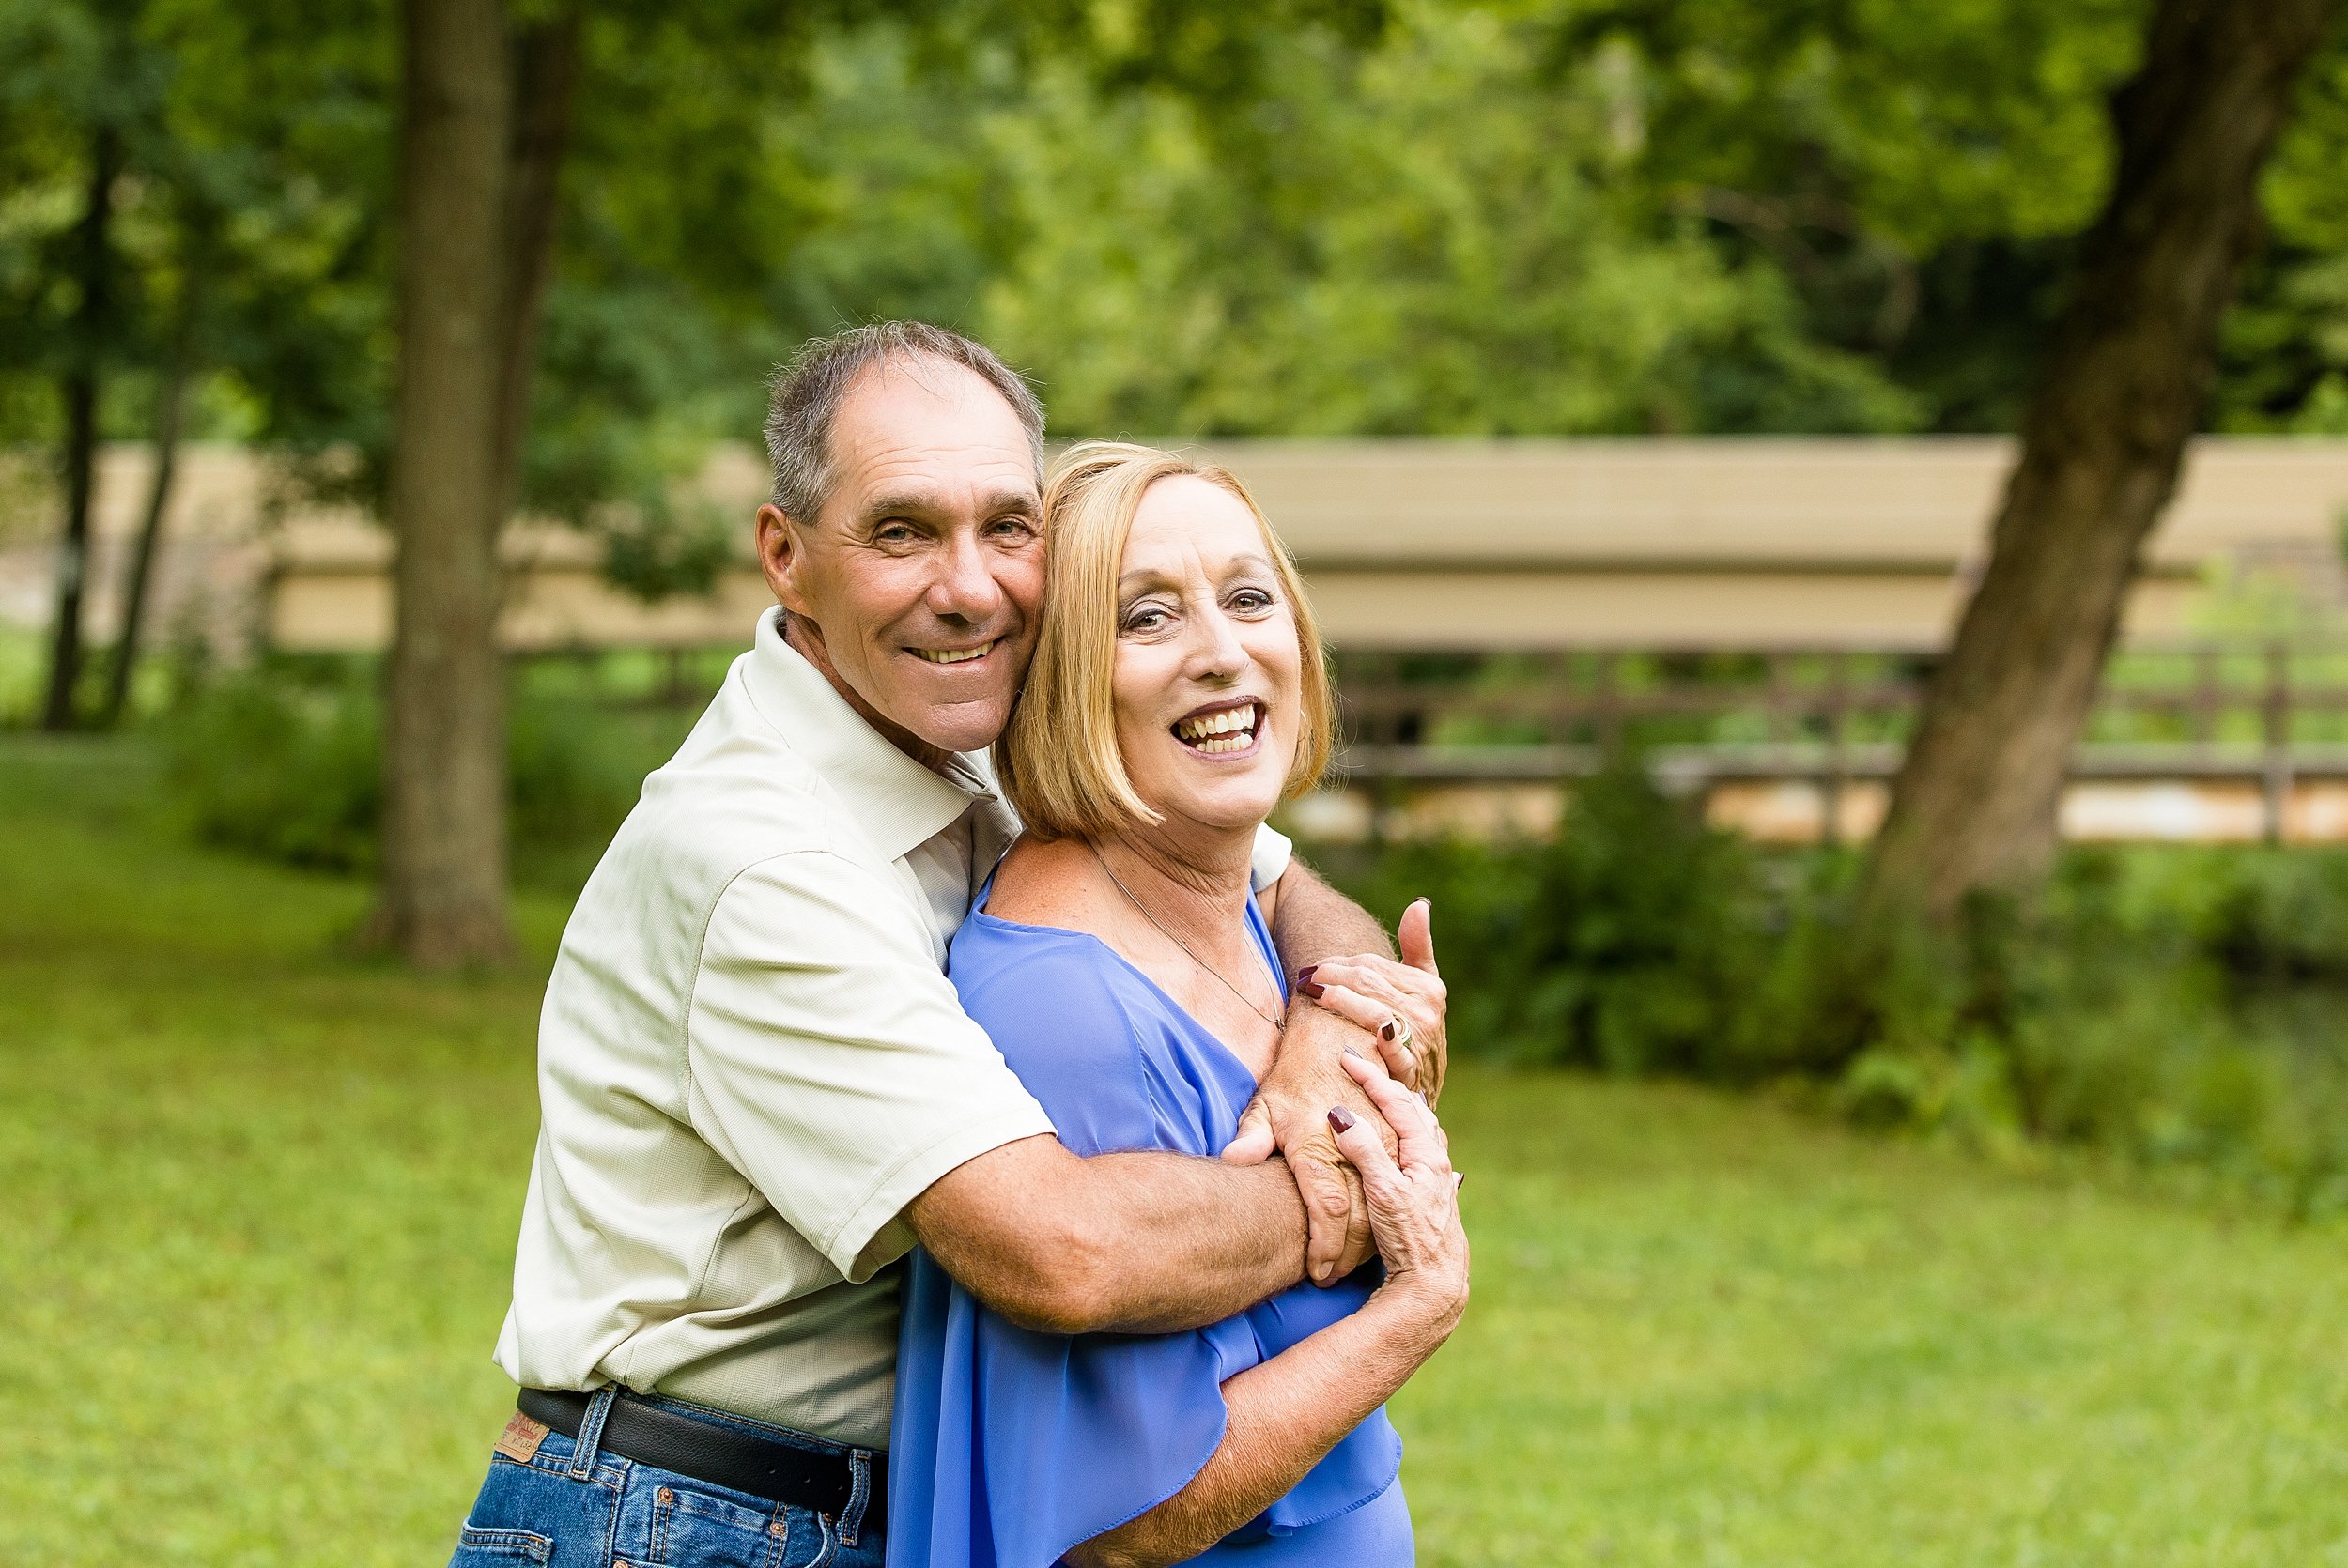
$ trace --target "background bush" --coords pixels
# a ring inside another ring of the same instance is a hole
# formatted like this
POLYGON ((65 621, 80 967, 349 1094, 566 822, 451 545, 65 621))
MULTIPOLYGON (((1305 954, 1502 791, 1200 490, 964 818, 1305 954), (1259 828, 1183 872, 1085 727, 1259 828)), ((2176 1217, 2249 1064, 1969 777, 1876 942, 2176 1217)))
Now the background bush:
MULTIPOLYGON (((194 682, 162 721, 171 807, 197 838, 281 863, 336 871, 367 872, 378 864, 381 791, 379 670, 371 661, 279 659, 194 682)), ((517 877, 532 885, 568 890, 579 884, 641 792, 643 776, 673 752, 699 708, 657 703, 644 682, 595 663, 566 666, 548 663, 517 668, 509 702, 509 819, 517 877)))
POLYGON ((2248 1190, 2299 1216, 2348 1208, 2348 1062, 2338 1022, 2348 997, 2348 854, 2251 848, 2073 847, 2036 904, 1977 899, 1949 932, 1856 930, 1851 923, 1851 857, 1834 851, 1770 852, 1707 827, 1627 760, 1578 788, 1552 839, 1492 844, 1451 840, 1317 852, 1352 894, 1389 916, 1420 894, 1435 899, 1437 947, 1451 985, 1455 1048, 1509 1059, 1784 1087, 1865 1126, 1941 1133, 2025 1161, 2062 1147, 2088 1150, 2181 1180, 2248 1190))

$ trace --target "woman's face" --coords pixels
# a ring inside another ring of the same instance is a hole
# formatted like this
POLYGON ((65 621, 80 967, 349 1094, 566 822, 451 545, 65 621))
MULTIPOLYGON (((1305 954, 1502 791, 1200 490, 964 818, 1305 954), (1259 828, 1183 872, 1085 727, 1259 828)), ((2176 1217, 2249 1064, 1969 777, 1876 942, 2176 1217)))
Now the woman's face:
POLYGON ((1169 819, 1217 828, 1253 828, 1277 806, 1296 753, 1300 717, 1301 659, 1296 623, 1258 523, 1243 501, 1207 480, 1173 475, 1151 484, 1137 508, 1121 562, 1114 697, 1119 744, 1126 769, 1139 798, 1169 819))

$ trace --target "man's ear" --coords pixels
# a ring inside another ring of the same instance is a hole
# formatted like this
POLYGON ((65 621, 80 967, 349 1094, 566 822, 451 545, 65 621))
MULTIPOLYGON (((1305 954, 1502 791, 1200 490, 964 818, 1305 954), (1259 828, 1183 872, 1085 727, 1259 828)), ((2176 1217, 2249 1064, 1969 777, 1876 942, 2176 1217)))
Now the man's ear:
POLYGON ((765 577, 776 598, 790 614, 807 615, 808 602, 799 578, 805 568, 805 550, 789 518, 779 507, 771 503, 761 505, 756 515, 756 550, 765 577))

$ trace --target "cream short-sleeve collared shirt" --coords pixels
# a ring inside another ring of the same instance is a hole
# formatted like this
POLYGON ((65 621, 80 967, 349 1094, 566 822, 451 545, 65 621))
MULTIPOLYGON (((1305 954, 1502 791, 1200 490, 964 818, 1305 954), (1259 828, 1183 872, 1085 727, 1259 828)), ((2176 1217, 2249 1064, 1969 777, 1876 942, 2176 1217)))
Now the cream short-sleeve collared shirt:
MULTIPOLYGON (((655 774, 585 887, 564 935, 542 1010, 539 1064, 542 1118, 498 1361, 522 1386, 586 1390, 614 1380, 857 1446, 886 1447, 898 1325, 894 1262, 913 1244, 902 1213, 912 1198, 965 1161, 1052 1126, 957 999, 942 971, 948 942, 1017 825, 978 755, 955 760, 945 775, 919 765, 882 737, 781 638, 780 611, 770 611, 682 749, 655 774)), ((1259 887, 1286 869, 1288 842, 1267 828, 1255 856, 1259 887)))

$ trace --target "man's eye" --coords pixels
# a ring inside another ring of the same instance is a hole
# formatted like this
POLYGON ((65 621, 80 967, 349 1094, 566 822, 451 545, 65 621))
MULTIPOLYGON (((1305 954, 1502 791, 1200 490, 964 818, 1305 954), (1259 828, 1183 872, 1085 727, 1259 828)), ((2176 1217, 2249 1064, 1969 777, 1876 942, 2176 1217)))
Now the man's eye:
POLYGON ((1022 539, 1034 536, 1035 530, 1033 524, 1025 517, 1011 516, 995 520, 990 526, 991 531, 1000 538, 1022 539))
POLYGON ((876 542, 887 544, 904 544, 913 542, 917 537, 917 532, 909 524, 892 522, 881 524, 874 531, 873 536, 876 542))

